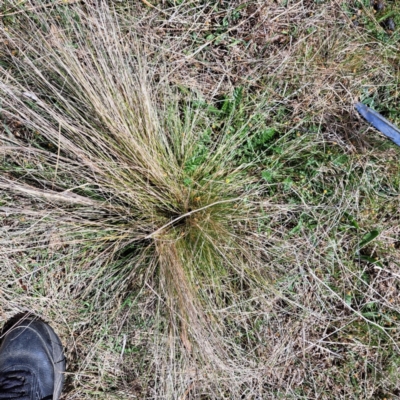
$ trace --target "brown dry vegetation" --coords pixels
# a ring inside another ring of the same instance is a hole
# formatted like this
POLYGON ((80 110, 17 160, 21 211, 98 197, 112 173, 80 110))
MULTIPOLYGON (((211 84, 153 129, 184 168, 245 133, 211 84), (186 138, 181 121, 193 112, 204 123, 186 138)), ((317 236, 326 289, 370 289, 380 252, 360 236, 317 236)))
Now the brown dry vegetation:
POLYGON ((33 1, 0 3, 0 95, 2 111, 0 198, 0 321, 5 321, 18 311, 29 310, 50 321, 65 345, 68 371, 64 399, 225 399, 394 399, 400 397, 400 320, 399 221, 400 181, 399 150, 382 138, 354 113, 354 102, 364 100, 399 124, 399 30, 386 29, 387 14, 400 23, 398 4, 387 0, 384 10, 376 12, 370 1, 173 1, 45 2, 33 1), (212 129, 215 148, 199 165, 192 157, 205 130, 212 129), (242 155, 242 149, 267 127, 275 132, 261 152, 242 155), (238 93, 240 87, 244 96, 232 113, 221 113, 225 101, 238 93), (58 81, 52 63, 66 72, 65 81, 58 81), (81 31, 67 19, 75 12, 80 17, 81 31), (183 166, 194 164, 189 181, 183 166), (39 19, 47 29, 36 30, 39 19))

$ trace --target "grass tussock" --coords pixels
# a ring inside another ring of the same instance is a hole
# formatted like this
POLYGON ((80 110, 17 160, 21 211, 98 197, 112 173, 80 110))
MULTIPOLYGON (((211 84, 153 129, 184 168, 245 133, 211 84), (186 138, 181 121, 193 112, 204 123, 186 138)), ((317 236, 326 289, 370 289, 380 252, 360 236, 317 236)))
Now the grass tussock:
MULTIPOLYGON (((57 242, 89 247, 94 259, 84 261, 82 268, 94 271, 79 296, 98 296, 98 291, 105 293, 106 300, 97 302, 103 313, 114 309, 129 296, 134 287, 151 287, 158 295, 170 319, 167 330, 180 339, 179 347, 185 356, 202 360, 217 370, 239 374, 250 368, 250 362, 240 345, 232 346, 232 339, 217 311, 239 305, 251 296, 252 287, 267 283, 267 274, 262 261, 264 235, 253 235, 264 207, 258 195, 263 189, 263 183, 247 173, 255 164, 240 162, 238 151, 251 135, 245 125, 233 134, 229 133, 229 121, 235 113, 235 99, 229 104, 228 119, 222 131, 214 132, 210 123, 194 105, 195 97, 179 101, 175 92, 155 79, 143 55, 144 51, 133 32, 122 32, 115 14, 102 2, 95 7, 65 9, 69 22, 63 27, 49 13, 36 19, 23 14, 19 21, 37 34, 29 39, 19 37, 12 29, 2 30, 3 38, 18 54, 8 53, 9 69, 3 67, 1 89, 4 118, 24 127, 24 137, 17 141, 5 138, 6 145, 2 149, 5 162, 13 173, 1 176, 0 188, 45 205, 47 214, 38 225, 53 225, 58 231, 57 242), (30 173, 15 176, 23 164, 30 173)), ((37 247, 46 246, 35 231, 37 247)))
MULTIPOLYGON (((353 102, 359 98, 398 123, 398 31, 388 31, 382 23, 388 16, 365 1, 331 2, 191 2, 62 2, 8 2, 0 7, 0 89, 1 116, 0 233, 1 269, 0 316, 4 321, 18 310, 34 310, 53 324, 65 343, 68 363, 66 398, 288 398, 391 398, 398 395, 400 311, 398 269, 398 217, 400 177, 398 150, 377 135, 353 112, 353 102)), ((385 12, 391 15, 399 8, 390 2, 385 12)))

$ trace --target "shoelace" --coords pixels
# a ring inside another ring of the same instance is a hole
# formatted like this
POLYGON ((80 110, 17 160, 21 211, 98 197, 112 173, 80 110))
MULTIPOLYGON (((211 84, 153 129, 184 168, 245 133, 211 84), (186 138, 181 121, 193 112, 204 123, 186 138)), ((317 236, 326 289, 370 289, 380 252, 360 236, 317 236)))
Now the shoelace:
POLYGON ((15 371, 8 371, 4 373, 0 373, 0 399, 6 399, 10 400, 14 399, 23 400, 51 400, 54 398, 51 396, 47 396, 44 398, 31 398, 32 389, 32 385, 34 377, 32 375, 29 371, 21 370, 15 371))
POLYGON ((31 388, 29 376, 29 372, 25 371, 9 371, 0 375, 0 399, 25 399, 30 400, 31 388))

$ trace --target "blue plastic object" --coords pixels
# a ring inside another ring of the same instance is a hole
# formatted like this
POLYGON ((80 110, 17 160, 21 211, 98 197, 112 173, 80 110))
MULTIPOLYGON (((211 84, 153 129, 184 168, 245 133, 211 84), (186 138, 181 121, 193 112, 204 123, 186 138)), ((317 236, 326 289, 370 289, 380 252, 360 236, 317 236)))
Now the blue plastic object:
POLYGON ((400 147, 400 129, 390 122, 377 112, 365 105, 359 102, 355 106, 358 112, 374 127, 390 139, 396 144, 400 147))

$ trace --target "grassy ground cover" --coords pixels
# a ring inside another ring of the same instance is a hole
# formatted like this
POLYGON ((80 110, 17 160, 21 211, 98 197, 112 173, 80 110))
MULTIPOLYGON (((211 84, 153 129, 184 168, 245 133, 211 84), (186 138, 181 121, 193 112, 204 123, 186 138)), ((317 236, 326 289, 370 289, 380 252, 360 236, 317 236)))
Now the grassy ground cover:
POLYGON ((37 313, 53 325, 65 345, 68 372, 64 399, 143 399, 338 399, 394 399, 400 396, 399 200, 400 184, 399 149, 373 130, 355 113, 354 104, 359 99, 400 125, 399 69, 400 7, 395 1, 107 1, 8 1, 0 4, 0 149, 1 153, 0 196, 0 316, 2 323, 22 309, 37 313))

